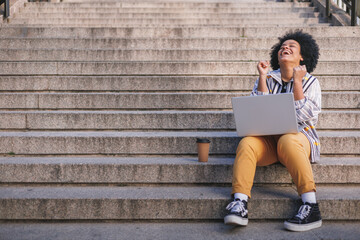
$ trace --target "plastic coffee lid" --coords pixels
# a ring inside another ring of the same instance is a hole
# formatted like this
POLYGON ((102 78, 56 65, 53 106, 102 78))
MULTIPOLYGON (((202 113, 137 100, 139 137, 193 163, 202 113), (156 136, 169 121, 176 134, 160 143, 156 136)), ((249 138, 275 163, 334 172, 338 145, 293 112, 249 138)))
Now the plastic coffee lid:
POLYGON ((201 138, 197 138, 197 141, 195 142, 200 143, 210 143, 210 140, 209 139, 201 138))

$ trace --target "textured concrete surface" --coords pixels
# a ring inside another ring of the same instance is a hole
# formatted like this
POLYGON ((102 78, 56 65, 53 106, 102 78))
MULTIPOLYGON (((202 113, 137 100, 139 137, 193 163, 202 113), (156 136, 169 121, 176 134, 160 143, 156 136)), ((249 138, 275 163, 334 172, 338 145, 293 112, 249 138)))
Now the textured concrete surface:
MULTIPOLYGON (((163 132, 116 132, 112 131, 98 132, 75 132, 0 132, 0 153, 5 154, 13 153, 18 154, 113 154, 143 154, 147 155, 156 154, 178 154, 182 155, 193 154, 197 154, 196 138, 207 138, 211 141, 210 150, 210 154, 216 154, 220 155, 229 154, 234 154, 237 146, 240 139, 235 132, 173 132, 169 131, 163 132)), ((360 154, 360 149, 357 148, 360 136, 360 131, 321 131, 319 134, 322 147, 322 154, 360 154)))
MULTIPOLYGON (((55 130, 65 129, 68 130, 82 130, 86 129, 111 130, 153 130, 160 129, 172 130, 176 129, 181 130, 235 130, 235 123, 232 111, 160 111, 83 111, 61 111, 0 111, 0 129, 55 130)), ((319 120, 316 126, 318 130, 326 129, 327 130, 346 129, 351 130, 360 129, 360 122, 359 111, 323 111, 319 116, 319 120)))
MULTIPOLYGON (((211 61, 177 62, 52 62, 48 62, 0 62, 0 74, 9 75, 52 75, 56 74, 61 75, 146 75, 204 75, 210 74, 213 75, 254 75, 258 74, 256 69, 257 61, 223 61, 215 62, 211 61), (134 68, 139 70, 135 74, 133 71, 134 68)), ((319 62, 313 74, 316 75, 331 75, 360 74, 360 61, 344 62, 334 62, 319 62)))
MULTIPOLYGON (((112 92, 121 91, 156 91, 156 92, 171 91, 241 91, 250 93, 258 76, 248 76, 2 76, 0 79, 0 86, 2 90, 7 91, 75 91, 80 92, 89 91, 93 92, 112 91, 112 92)), ((323 93, 328 90, 345 91, 349 91, 360 90, 360 76, 346 76, 316 76, 320 80, 323 93)))
POLYGON ((232 239, 236 240, 243 239, 249 239, 260 240, 264 239, 273 240, 283 240, 287 239, 300 240, 323 240, 321 239, 336 240, 340 239, 349 240, 357 240, 360 233, 358 221, 323 221, 322 227, 308 232, 295 232, 286 231, 283 227, 283 221, 260 221, 250 220, 248 227, 239 227, 227 226, 220 222, 162 223, 137 222, 115 223, 16 223, 4 223, 0 224, 0 238, 4 240, 31 240, 35 239, 40 240, 46 240, 50 239, 55 240, 69 239, 88 240, 118 239, 122 240, 148 240, 153 239, 166 240, 170 239, 179 240, 184 239, 199 240, 232 239))
MULTIPOLYGON (((136 157, 120 158, 104 157, 100 158, 66 157, 41 157, 26 158, 22 157, 9 157, 7 158, 0 158, 0 182, 5 184, 8 183, 58 183, 77 184, 81 183, 94 184, 100 183, 125 184, 198 184, 202 183, 213 184, 219 183, 231 185, 232 175, 232 166, 235 158, 210 158, 208 163, 199 163, 196 157, 180 158, 163 157, 159 158, 142 158, 136 157)), ((312 165, 316 184, 360 184, 360 159, 352 157, 322 157, 318 163, 312 165)), ((267 167, 258 167, 255 176, 255 184, 292 184, 291 178, 285 167, 279 164, 275 164, 267 167)))
MULTIPOLYGON (((212 61, 223 61, 230 60, 235 61, 239 59, 246 59, 254 61, 258 61, 269 58, 270 49, 227 50, 142 50, 93 50, 85 49, 81 50, 47 49, 36 50, 8 49, 0 49, 0 60, 29 61, 43 61, 47 60, 52 61, 84 61, 88 60, 95 61, 197 61, 201 60, 212 61)), ((320 61, 360 61, 360 49, 349 50, 349 49, 336 50, 332 49, 320 50, 320 61)))
POLYGON ((81 18, 72 16, 68 18, 57 18, 53 17, 49 18, 45 18, 42 16, 35 18, 24 18, 20 16, 9 21, 11 24, 31 24, 37 25, 46 22, 55 26, 64 24, 65 25, 82 24, 91 26, 98 25, 107 24, 110 26, 120 26, 129 25, 138 26, 150 24, 156 24, 159 26, 166 25, 170 26, 183 25, 189 25, 210 24, 208 25, 218 24, 224 26, 247 25, 254 24, 255 26, 262 23, 266 25, 267 24, 291 25, 296 24, 300 25, 302 24, 315 25, 319 23, 325 23, 325 20, 320 18, 285 18, 281 19, 263 18, 252 19, 240 17, 236 18, 219 19, 207 18, 168 18, 161 19, 159 18, 135 18, 131 19, 127 18, 109 18, 111 17, 103 18, 81 18))
MULTIPOLYGON (((258 3, 249 1, 245 2, 237 1, 215 2, 217 3, 196 1, 190 2, 178 2, 180 1, 172 2, 151 1, 143 2, 119 2, 103 1, 101 2, 64 2, 60 4, 50 4, 45 2, 29 3, 26 4, 28 10, 29 9, 39 7, 55 7, 59 8, 66 7, 87 8, 90 7, 105 8, 109 7, 122 9, 123 8, 131 8, 135 7, 140 8, 181 8, 185 7, 190 9, 201 8, 231 8, 243 8, 254 7, 258 6, 258 3)), ((308 3, 295 3, 295 4, 287 2, 262 2, 262 6, 267 7, 285 7, 289 8, 296 7, 307 7, 311 5, 308 3)))
MULTIPOLYGON (((237 1, 229 2, 219 1, 210 3, 209 1, 205 2, 197 2, 199 1, 191 2, 176 2, 170 3, 162 1, 163 2, 155 2, 157 1, 137 3, 129 1, 113 2, 115 1, 101 1, 95 2, 85 1, 79 2, 81 1, 72 2, 62 1, 61 4, 48 3, 42 2, 36 2, 26 3, 26 9, 51 8, 68 8, 72 7, 81 8, 88 8, 92 6, 99 8, 114 8, 123 10, 136 8, 138 9, 142 9, 146 8, 150 9, 159 8, 166 9, 170 8, 175 9, 180 9, 185 8, 196 11, 196 9, 210 8, 211 9, 218 8, 222 9, 227 8, 253 8, 257 6, 255 2, 241 2, 237 1)), ((291 8, 308 7, 313 6, 309 3, 298 3, 294 4, 282 2, 264 2, 263 0, 264 5, 270 8, 275 7, 291 9, 291 8)))
MULTIPOLYGON (((50 220, 71 219, 159 219, 222 219, 225 214, 225 208, 230 200, 230 188, 218 187, 50 187, 0 187, 0 219, 30 219, 37 220, 46 219, 50 220)), ((298 205, 297 201, 298 197, 296 191, 289 187, 253 187, 252 192, 252 198, 249 202, 249 219, 282 219, 290 217, 297 211, 298 205)), ((317 187, 317 199, 319 203, 323 219, 334 220, 360 220, 360 189, 356 187, 317 187)))
MULTIPOLYGON (((178 28, 189 27, 198 27, 200 24, 173 24, 175 25, 169 24, 127 24, 105 24, 107 23, 99 24, 90 24, 74 23, 69 24, 59 24, 53 25, 57 27, 68 28, 86 27, 87 28, 102 28, 111 27, 118 28, 116 27, 130 28, 145 27, 149 28, 158 27, 169 27, 169 26, 178 28)), ((311 26, 321 27, 330 26, 330 23, 299 24, 295 23, 289 24, 278 24, 276 25, 296 28, 301 28, 311 26)), ((246 24, 229 24, 224 27, 271 27, 275 25, 270 23, 269 24, 263 23, 257 23, 253 24, 250 23, 246 24)), ((43 22, 38 24, 33 24, 30 26, 40 28, 49 26, 43 22)), ((20 23, 12 25, 21 27, 26 23, 20 23)), ((212 24, 208 26, 220 26, 223 24, 212 24)))
MULTIPOLYGON (((227 19, 242 18, 246 19, 259 18, 269 18, 273 19, 294 18, 310 18, 319 17, 319 13, 315 12, 309 13, 303 13, 285 12, 280 15, 275 15, 272 13, 243 13, 239 14, 235 13, 194 13, 187 11, 188 12, 174 13, 168 13, 164 12, 158 13, 129 13, 125 12, 113 13, 104 13, 100 12, 96 13, 79 13, 76 15, 80 18, 143 18, 141 19, 158 18, 162 19, 169 18, 200 18, 223 19, 227 19)), ((66 16, 66 13, 62 12, 56 13, 50 13, 42 12, 44 13, 32 12, 23 12, 20 14, 18 14, 14 20, 20 18, 36 18, 40 17, 45 18, 60 18, 66 16)))
POLYGON ((277 6, 265 8, 243 6, 235 7, 203 7, 199 8, 179 7, 172 8, 170 7, 154 7, 150 8, 142 7, 128 7, 124 8, 106 7, 99 7, 95 8, 89 7, 74 8, 70 6, 60 6, 58 7, 46 6, 42 7, 32 6, 26 7, 25 11, 48 12, 71 12, 75 14, 79 12, 101 12, 116 13, 121 12, 154 13, 159 12, 176 13, 189 11, 195 13, 212 13, 216 12, 227 13, 265 13, 298 12, 314 12, 315 8, 313 7, 302 7, 302 6, 291 8, 287 6, 277 6))
MULTIPOLYGON (((122 22, 116 23, 115 21, 111 24, 104 21, 100 21, 97 23, 89 23, 85 24, 80 21, 70 23, 58 23, 53 25, 56 27, 71 28, 78 27, 97 28, 116 27, 131 28, 146 27, 150 28, 157 27, 174 27, 178 28, 189 27, 197 27, 203 23, 182 23, 180 22, 175 24, 167 23, 148 23, 144 24, 140 23, 120 23, 122 22)), ((217 23, 213 22, 208 25, 213 27, 220 26, 224 25, 224 27, 273 27, 274 23, 265 22, 263 23, 259 22, 255 23, 248 22, 244 23, 238 23, 234 22, 234 23, 223 24, 219 22, 217 23)), ((275 23, 275 25, 290 27, 296 27, 301 28, 310 26, 315 27, 321 27, 330 26, 330 23, 320 23, 316 22, 312 23, 298 23, 294 22, 286 23, 282 22, 280 23, 275 23)), ((42 22, 38 21, 28 26, 41 28, 43 27, 47 27, 46 20, 42 22)), ((27 22, 23 20, 18 20, 11 26, 23 26, 27 22)))
MULTIPOLYGON (((95 28, 78 28, 44 27, 41 28, 24 26, 12 27, 7 26, 0 29, 0 35, 8 37, 32 37, 37 38, 54 37, 58 37, 105 38, 111 37, 124 38, 137 38, 141 37, 150 38, 187 38, 192 37, 201 38, 206 37, 215 38, 221 36, 222 38, 259 37, 268 37, 269 35, 280 36, 289 31, 294 29, 294 27, 269 27, 265 28, 257 27, 203 27, 163 28, 95 28)), ((358 37, 360 33, 360 28, 346 27, 303 27, 303 31, 310 33, 315 37, 322 37, 326 36, 331 37, 358 37)))
MULTIPOLYGON (((249 92, 245 93, 241 92, 235 93, 211 92, 213 93, 6 93, 0 94, 0 108, 7 109, 95 109, 163 109, 205 109, 209 110, 214 109, 232 109, 231 97, 248 96, 249 92)), ((322 95, 322 108, 333 108, 338 109, 342 108, 349 109, 359 109, 360 93, 356 92, 338 92, 332 93, 324 92, 322 95)))
MULTIPOLYGON (((82 37, 83 38, 54 38, 48 39, 12 37, 12 38, 1 37, 0 40, 1 47, 5 42, 9 49, 39 49, 37 48, 51 49, 55 46, 62 49, 114 49, 112 50, 121 49, 133 50, 142 49, 211 49, 245 49, 252 48, 265 49, 269 50, 278 40, 275 38, 256 38, 252 37, 248 38, 207 38, 203 37, 197 38, 160 38, 156 39, 136 38, 100 38, 95 39, 82 37)), ((360 37, 343 37, 345 38, 331 37, 327 38, 319 37, 316 39, 321 51, 332 48, 337 49, 356 49, 358 41, 360 41, 360 37)))
MULTIPOLYGON (((0 191, 0 219, 123 219, 215 219, 224 218, 225 208, 230 199, 230 188, 210 187, 117 187, 78 187, 26 188, 20 187, 12 188, 2 187, 0 191), (11 210, 17 208, 17 213, 11 210), (212 209, 211 212, 205 209, 212 209)), ((296 192, 290 188, 279 188, 271 189, 271 194, 269 188, 260 188, 253 191, 253 195, 257 200, 252 201, 253 208, 258 210, 252 213, 252 218, 283 218, 289 217, 296 207, 296 192), (275 213, 266 209, 276 209, 275 213), (261 204, 263 211, 258 211, 261 204), (270 214, 271 215, 266 215, 266 211, 270 214)))

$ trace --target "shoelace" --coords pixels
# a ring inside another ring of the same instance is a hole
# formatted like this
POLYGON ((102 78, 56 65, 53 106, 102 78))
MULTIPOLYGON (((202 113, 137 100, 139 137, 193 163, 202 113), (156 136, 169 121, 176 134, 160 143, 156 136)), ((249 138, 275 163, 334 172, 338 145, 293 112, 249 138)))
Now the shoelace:
POLYGON ((234 201, 230 203, 229 203, 226 208, 226 210, 228 210, 232 212, 239 213, 241 213, 242 216, 245 216, 247 214, 247 210, 246 210, 243 202, 241 201, 234 201))
POLYGON ((301 219, 302 220, 308 216, 310 212, 311 208, 309 205, 302 205, 299 210, 297 215, 295 216, 301 219))

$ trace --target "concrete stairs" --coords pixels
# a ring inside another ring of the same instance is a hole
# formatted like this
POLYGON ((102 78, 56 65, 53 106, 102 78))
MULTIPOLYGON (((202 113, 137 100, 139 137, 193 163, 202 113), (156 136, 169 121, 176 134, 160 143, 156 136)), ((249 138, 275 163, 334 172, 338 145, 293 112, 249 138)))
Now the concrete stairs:
POLYGON ((176 239, 185 237, 191 239, 228 239, 246 237, 254 239, 318 239, 358 239, 360 214, 360 27, 331 27, 310 3, 296 3, 259 0, 253 1, 184 1, 160 0, 144 2, 138 1, 84 1, 57 3, 27 3, 21 11, 2 24, 0 30, 0 239, 69 239, 73 238, 86 239, 176 239), (269 51, 279 35, 296 28, 301 28, 315 36, 321 50, 320 61, 314 73, 321 83, 323 111, 317 127, 322 143, 321 162, 312 165, 318 189, 317 195, 325 222, 324 227, 309 234, 290 235, 282 229, 282 220, 292 215, 296 209, 298 197, 289 175, 284 167, 278 164, 257 169, 253 197, 249 203, 250 226, 245 229, 235 230, 222 225, 225 207, 230 200, 232 165, 236 147, 240 139, 236 135, 230 101, 231 97, 249 95, 257 76, 256 64, 258 60, 268 59, 269 51), (205 137, 212 140, 209 163, 197 163, 196 137, 205 137), (67 224, 74 224, 75 231, 66 230, 67 224), (111 224, 116 224, 125 235, 114 229, 111 224), (38 234, 28 234, 38 228, 38 234), (163 229, 176 229, 171 233, 163 229))

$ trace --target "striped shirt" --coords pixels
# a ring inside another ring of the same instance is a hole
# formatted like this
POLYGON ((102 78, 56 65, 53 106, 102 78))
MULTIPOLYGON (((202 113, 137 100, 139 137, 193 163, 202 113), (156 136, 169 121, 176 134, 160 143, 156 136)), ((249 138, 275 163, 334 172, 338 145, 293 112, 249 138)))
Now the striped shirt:
MULTIPOLYGON (((296 116, 298 123, 298 128, 308 139, 310 143, 311 149, 311 162, 317 162, 320 158, 320 143, 319 138, 316 131, 315 126, 318 120, 318 115, 321 111, 321 90, 319 82, 316 78, 308 73, 307 72, 303 80, 303 90, 305 98, 300 100, 295 101, 296 116)), ((284 87, 281 77, 280 69, 276 70, 268 73, 266 81, 266 84, 269 91, 267 92, 263 92, 257 91, 259 78, 255 83, 253 90, 251 94, 253 96, 259 95, 276 94, 280 94, 282 91, 288 93, 292 93, 294 84, 293 79, 284 87)))

